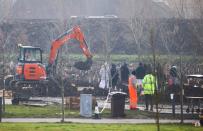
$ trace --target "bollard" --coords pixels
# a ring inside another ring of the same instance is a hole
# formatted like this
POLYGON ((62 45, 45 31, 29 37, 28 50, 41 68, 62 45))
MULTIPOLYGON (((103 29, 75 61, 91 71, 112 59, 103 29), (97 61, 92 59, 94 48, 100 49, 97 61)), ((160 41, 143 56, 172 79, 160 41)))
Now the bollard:
POLYGON ((170 94, 170 96, 172 104, 172 112, 174 118, 175 116, 175 101, 174 94, 170 94))
POLYGON ((2 122, 2 97, 0 97, 0 122, 2 122))

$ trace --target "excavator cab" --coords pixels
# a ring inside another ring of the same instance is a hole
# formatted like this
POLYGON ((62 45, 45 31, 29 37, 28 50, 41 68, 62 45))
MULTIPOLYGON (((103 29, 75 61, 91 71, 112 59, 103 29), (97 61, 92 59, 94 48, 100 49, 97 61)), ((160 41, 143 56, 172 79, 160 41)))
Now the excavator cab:
POLYGON ((15 78, 19 80, 28 81, 36 81, 47 78, 46 77, 46 71, 45 67, 42 63, 42 51, 41 49, 37 47, 27 46, 21 46, 20 44, 19 48, 20 50, 18 59, 18 63, 16 67, 15 78))
POLYGON ((18 60, 20 63, 42 63, 42 51, 41 49, 37 47, 27 46, 20 46, 20 52, 18 60))

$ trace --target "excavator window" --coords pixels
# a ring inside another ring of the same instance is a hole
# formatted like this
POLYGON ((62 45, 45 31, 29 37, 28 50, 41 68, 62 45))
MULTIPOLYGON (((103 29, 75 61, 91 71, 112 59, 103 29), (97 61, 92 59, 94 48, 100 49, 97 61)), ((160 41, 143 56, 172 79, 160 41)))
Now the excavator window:
POLYGON ((19 61, 24 61, 24 50, 22 49, 20 50, 19 61))
POLYGON ((36 48, 21 48, 20 52, 19 61, 22 62, 31 62, 29 63, 36 62, 41 63, 42 61, 42 54, 40 49, 36 48))
POLYGON ((25 49, 25 61, 26 61, 32 62, 41 61, 41 54, 40 50, 34 49, 25 49))

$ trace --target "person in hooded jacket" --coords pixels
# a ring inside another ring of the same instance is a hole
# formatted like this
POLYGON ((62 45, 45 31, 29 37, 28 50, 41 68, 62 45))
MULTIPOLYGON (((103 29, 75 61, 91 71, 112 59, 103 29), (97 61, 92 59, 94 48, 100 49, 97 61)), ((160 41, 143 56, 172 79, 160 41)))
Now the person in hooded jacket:
POLYGON ((111 80, 112 84, 112 88, 115 90, 116 90, 117 82, 118 84, 119 76, 118 71, 115 64, 112 64, 110 72, 111 72, 111 78, 112 82, 111 80))

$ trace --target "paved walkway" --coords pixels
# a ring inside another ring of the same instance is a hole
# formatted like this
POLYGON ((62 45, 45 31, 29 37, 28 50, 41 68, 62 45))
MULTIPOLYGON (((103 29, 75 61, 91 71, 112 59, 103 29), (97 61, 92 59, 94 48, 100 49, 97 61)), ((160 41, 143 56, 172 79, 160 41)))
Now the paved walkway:
MULTIPOLYGON (((103 124, 118 123, 135 124, 148 123, 156 123, 155 119, 96 119, 76 118, 67 118, 66 117, 65 122, 76 123, 99 123, 103 124)), ((62 120, 59 118, 4 118, 3 117, 2 122, 18 122, 39 123, 37 122, 54 123, 59 122, 62 120)), ((180 120, 172 120, 166 119, 162 119, 161 118, 160 123, 180 123, 180 120)), ((198 121, 196 120, 185 120, 184 123, 192 123, 198 121)))

